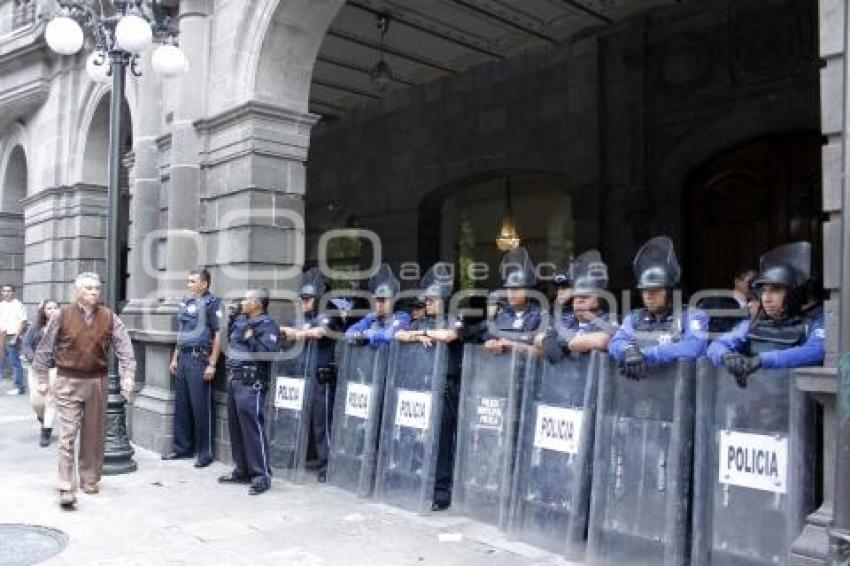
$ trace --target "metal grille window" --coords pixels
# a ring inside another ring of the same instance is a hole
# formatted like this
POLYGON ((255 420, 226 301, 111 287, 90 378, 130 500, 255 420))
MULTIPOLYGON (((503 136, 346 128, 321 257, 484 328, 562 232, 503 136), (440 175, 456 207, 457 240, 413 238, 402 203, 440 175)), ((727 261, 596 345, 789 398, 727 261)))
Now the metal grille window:
POLYGON ((35 20, 36 10, 36 0, 14 0, 13 25, 13 29, 17 29, 23 27, 33 24, 35 20))

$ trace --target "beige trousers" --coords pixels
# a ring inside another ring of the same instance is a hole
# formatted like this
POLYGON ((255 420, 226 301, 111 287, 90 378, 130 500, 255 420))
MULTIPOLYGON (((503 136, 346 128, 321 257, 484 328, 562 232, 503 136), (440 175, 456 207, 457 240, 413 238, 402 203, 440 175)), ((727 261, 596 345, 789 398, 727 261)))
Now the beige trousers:
POLYGON ((28 387, 31 405, 37 416, 42 419, 44 428, 53 429, 56 413, 56 407, 53 393, 55 386, 57 369, 53 368, 48 372, 49 384, 47 393, 43 395, 38 391, 38 380, 34 372, 28 368, 28 387))
POLYGON ((101 479, 103 465, 105 430, 105 416, 107 396, 107 378, 70 378, 60 374, 56 376, 55 391, 55 401, 61 425, 58 448, 59 456, 59 489, 65 491, 75 491, 78 486, 75 461, 75 442, 79 434, 79 480, 82 485, 95 486, 101 479))

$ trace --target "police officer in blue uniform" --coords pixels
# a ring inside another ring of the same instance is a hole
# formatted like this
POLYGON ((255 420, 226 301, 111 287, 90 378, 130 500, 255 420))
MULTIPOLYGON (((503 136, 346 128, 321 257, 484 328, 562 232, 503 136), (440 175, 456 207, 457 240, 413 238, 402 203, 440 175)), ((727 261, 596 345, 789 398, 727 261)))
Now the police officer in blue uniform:
POLYGON ((667 237, 661 236, 652 239, 643 246, 636 256, 633 264, 637 287, 640 291, 644 307, 633 311, 626 316, 621 327, 610 341, 608 349, 613 358, 620 364, 621 373, 628 378, 638 380, 646 376, 648 367, 672 363, 682 358, 695 360, 705 352, 707 342, 708 318, 705 313, 697 309, 687 308, 677 313, 673 303, 673 292, 679 283, 681 272, 672 241, 667 237))
POLYGON ((515 349, 531 349, 536 332, 543 322, 543 314, 539 305, 528 296, 528 290, 533 288, 536 282, 536 273, 525 248, 519 247, 506 253, 501 264, 501 271, 503 279, 502 287, 506 290, 507 301, 500 304, 493 320, 489 323, 484 335, 484 347, 489 353, 499 354, 515 349))
POLYGON ((425 305, 423 315, 411 321, 408 330, 398 330, 393 337, 400 342, 418 342, 427 348, 443 342, 448 345, 448 364, 446 377, 434 493, 432 510, 445 510, 450 506, 451 498, 458 410, 463 351, 463 322, 447 314, 446 308, 453 292, 453 278, 448 264, 438 263, 431 267, 422 278, 419 285, 420 293, 417 304, 425 305))
POLYGON ((570 288, 570 307, 556 308, 550 328, 535 337, 535 345, 542 349, 548 360, 553 363, 560 362, 566 355, 577 355, 590 352, 594 350, 607 351, 608 342, 617 329, 616 320, 602 309, 599 294, 606 289, 608 280, 607 268, 597 250, 590 250, 577 258, 571 265, 572 281, 570 288))
POLYGON ((230 326, 226 366, 229 381, 227 401, 228 419, 234 468, 232 472, 219 478, 220 483, 250 484, 249 494, 256 495, 270 488, 269 442, 265 425, 264 410, 267 392, 269 388, 271 361, 280 346, 278 325, 267 313, 269 294, 267 289, 261 288, 247 292, 245 298, 241 303, 241 311, 230 326))
POLYGON ((407 329, 410 322, 410 315, 404 311, 393 312, 393 299, 400 289, 400 284, 387 263, 381 265, 378 271, 369 281, 369 290, 374 298, 375 310, 347 329, 345 335, 348 342, 357 345, 369 345, 375 348, 388 345, 392 342, 394 333, 399 330, 407 329))
POLYGON ((803 313, 803 304, 806 299, 806 284, 810 278, 811 266, 811 244, 807 242, 796 242, 775 248, 760 258, 760 272, 753 282, 753 286, 758 292, 760 299, 760 309, 756 317, 742 321, 730 332, 715 340, 708 349, 708 356, 715 365, 725 367, 735 378, 739 386, 746 387, 748 376, 759 369, 788 368, 822 365, 824 357, 824 329, 822 311, 815 309, 807 313, 803 313))
POLYGON ((175 378, 175 402, 173 450, 162 458, 166 460, 189 458, 197 451, 196 467, 206 467, 213 461, 213 437, 212 415, 213 407, 212 384, 220 351, 220 331, 223 314, 220 300, 209 291, 211 280, 209 272, 202 268, 189 272, 186 287, 190 294, 181 300, 178 313, 178 329, 177 342, 170 366, 170 372, 175 378))
POLYGON ((316 375, 309 378, 316 379, 310 415, 314 446, 318 460, 317 478, 320 483, 326 483, 328 459, 330 449, 335 379, 336 381, 335 346, 330 334, 341 329, 336 319, 319 311, 318 305, 326 290, 326 282, 318 268, 314 267, 302 275, 299 291, 301 313, 304 317, 299 329, 293 326, 281 326, 281 334, 288 342, 305 341, 315 341, 317 349, 316 375))

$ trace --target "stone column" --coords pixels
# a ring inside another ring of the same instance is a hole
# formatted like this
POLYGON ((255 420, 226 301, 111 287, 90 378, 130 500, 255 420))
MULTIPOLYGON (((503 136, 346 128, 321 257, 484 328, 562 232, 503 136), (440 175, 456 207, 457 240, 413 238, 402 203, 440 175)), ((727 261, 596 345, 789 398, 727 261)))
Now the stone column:
POLYGON ((824 63, 821 72, 821 123, 826 142, 822 150, 823 208, 827 218, 823 228, 823 258, 824 286, 830 295, 825 305, 827 352, 824 368, 797 370, 795 382, 797 387, 811 394, 823 406, 823 505, 808 517, 803 532, 792 547, 791 558, 794 565, 832 564, 836 551, 829 538, 836 508, 842 504, 838 481, 846 484, 848 468, 842 468, 840 454, 836 451, 838 439, 838 417, 836 413, 837 363, 840 351, 848 346, 839 341, 848 339, 847 330, 850 320, 846 313, 849 306, 842 296, 842 288, 850 285, 846 278, 848 267, 844 254, 846 239, 842 234, 842 220, 848 220, 847 147, 847 132, 844 125, 848 101, 847 90, 848 81, 846 52, 848 36, 846 17, 847 3, 843 0, 819 0, 819 23, 820 55, 824 63))
MULTIPOLYGON (((270 288, 272 295, 291 288, 301 269, 305 247, 304 220, 305 165, 310 132, 318 117, 264 103, 249 102, 195 123, 202 138, 205 193, 201 200, 202 231, 208 240, 209 263, 216 292, 227 301, 242 295, 247 288, 261 286, 270 288)), ((220 407, 216 433, 216 456, 229 461, 230 450, 224 409, 220 407)), ((279 313, 272 309, 272 316, 279 317, 279 313)))
MULTIPOLYGON (((187 271, 204 262, 200 236, 198 231, 201 187, 200 140, 194 124, 205 112, 204 84, 206 75, 208 46, 208 2, 204 0, 183 0, 180 4, 180 46, 189 61, 189 70, 185 75, 168 81, 166 86, 176 97, 171 118, 169 180, 167 196, 167 238, 164 249, 164 270, 156 274, 143 272, 143 256, 135 253, 133 268, 139 272, 133 287, 134 298, 143 299, 153 290, 162 303, 144 303, 137 313, 145 320, 133 337, 145 344, 145 386, 134 403, 133 440, 139 444, 162 454, 172 449, 174 400, 173 383, 169 368, 175 340, 177 302, 182 295, 187 271)), ((148 83, 140 97, 145 123, 145 128, 137 145, 136 195, 143 197, 136 207, 137 215, 133 218, 142 222, 135 232, 137 245, 153 229, 159 228, 160 187, 158 158, 157 129, 161 116, 162 89, 157 80, 148 83), (148 216, 139 220, 139 214, 148 216)))

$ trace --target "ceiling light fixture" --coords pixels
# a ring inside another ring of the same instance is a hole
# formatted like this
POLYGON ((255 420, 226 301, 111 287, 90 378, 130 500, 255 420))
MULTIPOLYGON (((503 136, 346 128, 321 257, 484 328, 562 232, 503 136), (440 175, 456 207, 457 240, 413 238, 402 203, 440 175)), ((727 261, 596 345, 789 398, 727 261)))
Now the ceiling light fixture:
POLYGON ((380 42, 379 47, 380 59, 370 71, 371 80, 375 83, 379 91, 383 92, 389 85, 393 78, 392 72, 390 66, 384 59, 384 40, 390 24, 390 17, 386 14, 378 14, 377 19, 377 26, 380 36, 380 42))

